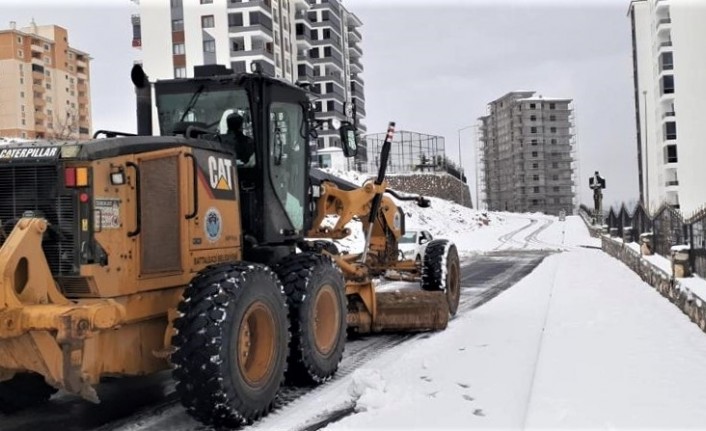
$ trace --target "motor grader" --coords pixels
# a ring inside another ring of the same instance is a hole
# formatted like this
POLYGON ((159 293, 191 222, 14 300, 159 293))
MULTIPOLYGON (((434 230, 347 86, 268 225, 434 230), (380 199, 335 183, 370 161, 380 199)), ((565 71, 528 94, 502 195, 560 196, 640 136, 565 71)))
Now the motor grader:
MULTIPOLYGON (((402 196, 388 189, 384 178, 394 128, 390 127, 378 176, 359 187, 310 169, 310 140, 323 123, 315 118, 310 91, 257 73, 235 74, 222 67, 198 67, 193 78, 149 82, 139 65, 131 74, 137 90, 138 135, 100 130, 91 141, 80 143, 33 142, 3 146, 0 154, 0 411, 9 412, 45 401, 59 388, 98 403, 95 387, 103 378, 144 375, 172 367, 178 395, 188 412, 202 422, 218 426, 234 426, 259 418, 270 410, 285 379, 295 384, 314 385, 331 377, 339 366, 347 333, 443 330, 459 303, 460 266, 456 247, 445 239, 431 242, 421 265, 400 258, 396 242, 404 232, 404 214, 389 195, 426 204, 421 196, 402 196), (316 238, 338 239, 350 234, 346 225, 352 219, 360 219, 366 232, 365 250, 358 254, 341 254, 317 243, 316 238), (387 293, 375 292, 375 278, 391 269, 420 278, 422 290, 387 293), (235 135, 249 139, 253 154, 244 162, 230 127, 232 117, 241 129, 235 135), (152 101, 154 97, 161 136, 152 136, 152 101)), ((347 156, 356 154, 356 136, 351 124, 340 125, 341 144, 347 156)))

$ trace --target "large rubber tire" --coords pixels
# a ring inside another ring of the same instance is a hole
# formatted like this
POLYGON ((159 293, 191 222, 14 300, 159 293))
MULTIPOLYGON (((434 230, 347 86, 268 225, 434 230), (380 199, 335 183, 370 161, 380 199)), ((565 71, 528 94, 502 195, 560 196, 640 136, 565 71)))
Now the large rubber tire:
POLYGON ((177 383, 177 393, 189 414, 205 424, 217 427, 236 427, 258 419, 270 411, 284 379, 287 361, 289 334, 286 304, 281 285, 275 274, 267 267, 255 264, 237 263, 209 267, 199 273, 184 292, 183 299, 178 308, 180 315, 174 322, 175 334, 171 340, 175 350, 172 356, 174 367, 173 375, 177 383))
POLYGON ((460 263, 456 246, 448 240, 442 239, 437 239, 429 242, 425 250, 424 260, 422 268, 422 276, 421 285, 422 289, 429 291, 444 291, 446 295, 450 313, 452 316, 456 314, 460 299, 460 282, 461 276, 460 263))
POLYGON ((0 383, 0 412, 6 414, 10 414, 46 403, 57 390, 47 384, 41 375, 32 373, 23 373, 15 375, 12 379, 0 383))
POLYGON ((316 384, 326 381, 335 373, 342 358, 347 332, 347 304, 344 279, 339 269, 334 265, 329 257, 311 252, 307 252, 287 257, 275 267, 275 271, 282 281, 287 299, 292 336, 290 346, 290 358, 286 381, 299 385, 316 384))

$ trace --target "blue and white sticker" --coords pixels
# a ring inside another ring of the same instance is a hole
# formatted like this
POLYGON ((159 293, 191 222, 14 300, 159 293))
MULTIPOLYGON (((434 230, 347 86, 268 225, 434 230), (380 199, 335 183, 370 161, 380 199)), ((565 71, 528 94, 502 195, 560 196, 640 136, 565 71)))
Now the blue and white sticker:
POLYGON ((216 242, 220 239, 222 232, 222 218, 220 212, 215 208, 211 206, 206 213, 204 227, 205 233, 207 238, 211 243, 216 242))

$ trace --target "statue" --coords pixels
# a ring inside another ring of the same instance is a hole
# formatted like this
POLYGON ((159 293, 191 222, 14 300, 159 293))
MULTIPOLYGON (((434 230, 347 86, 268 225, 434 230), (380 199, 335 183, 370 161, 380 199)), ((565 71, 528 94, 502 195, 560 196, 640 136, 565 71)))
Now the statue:
POLYGON ((594 176, 589 179, 589 186, 594 192, 593 196, 594 200, 594 224, 599 225, 603 224, 602 197, 603 197, 602 190, 606 187, 605 183, 605 179, 600 176, 598 171, 595 171, 594 176))

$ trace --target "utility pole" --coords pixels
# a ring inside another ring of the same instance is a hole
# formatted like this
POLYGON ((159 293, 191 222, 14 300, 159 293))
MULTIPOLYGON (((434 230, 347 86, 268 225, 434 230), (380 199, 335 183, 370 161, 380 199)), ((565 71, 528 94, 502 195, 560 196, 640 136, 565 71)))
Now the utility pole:
POLYGON ((650 214, 650 210, 649 208, 650 204, 649 193, 649 155, 647 127, 647 91, 643 90, 642 95, 643 93, 644 109, 643 107, 644 114, 643 118, 645 123, 644 130, 645 154, 645 209, 648 214, 650 214))
MULTIPOLYGON (((477 126, 475 125, 469 125, 461 128, 457 130, 458 136, 458 147, 459 167, 461 175, 461 180, 462 184, 467 184, 463 182, 464 173, 463 164, 462 166, 461 145, 461 131, 471 128, 475 128, 477 126)), ((461 204, 464 205, 464 194, 462 191, 461 198, 461 204)), ((472 201, 471 204, 472 206, 472 201)))

